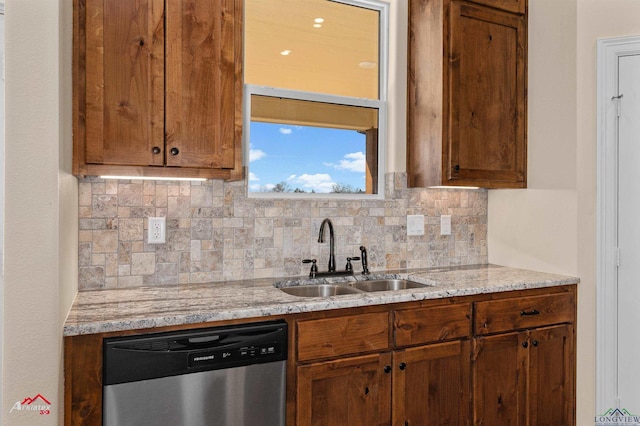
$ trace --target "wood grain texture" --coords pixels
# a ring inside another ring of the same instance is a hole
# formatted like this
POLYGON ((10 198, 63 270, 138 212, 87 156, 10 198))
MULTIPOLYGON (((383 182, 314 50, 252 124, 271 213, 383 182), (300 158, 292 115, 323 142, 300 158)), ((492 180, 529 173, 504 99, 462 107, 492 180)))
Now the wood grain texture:
POLYGON ((70 426, 86 425, 90 426, 102 424, 102 335, 68 337, 64 339, 65 356, 64 363, 65 389, 65 425, 70 426))
POLYGON ((297 326, 298 339, 297 343, 298 353, 297 357, 299 361, 303 361, 384 350, 389 347, 389 315, 386 311, 381 313, 374 313, 304 321, 298 321, 297 326))
POLYGON ((393 353, 393 385, 392 424, 397 426, 412 425, 443 425, 460 426, 470 424, 470 343, 468 339, 458 341, 422 346, 399 351, 393 353), (398 367, 403 364, 407 366, 403 370, 398 367))
POLYGON ((445 84, 448 66, 444 57, 448 42, 445 23, 448 16, 447 0, 409 0, 408 47, 408 61, 407 120, 407 157, 406 162, 409 187, 425 187, 441 184, 442 157, 443 141, 447 139, 446 130, 444 126, 445 101, 448 97, 448 88, 445 84))
POLYGON ((472 358, 473 404, 473 411, 474 425, 526 425, 527 381, 528 349, 522 346, 528 340, 528 332, 524 331, 479 338, 475 339, 472 358))
POLYGON ((426 187, 439 185, 526 188, 527 60, 527 32, 526 0, 516 0, 518 10, 524 6, 522 14, 503 12, 499 7, 510 10, 511 0, 482 0, 491 3, 492 8, 465 1, 443 0, 409 0, 407 151, 407 165, 409 187, 426 187))
POLYGON ((391 374, 384 373, 384 367, 390 365, 391 357, 390 353, 382 353, 300 366, 296 369, 298 374, 297 393, 297 426, 320 426, 337 425, 362 426, 389 425, 391 418, 391 374))
POLYGON ((415 309, 394 310, 394 337, 396 346, 402 346, 436 342, 461 338, 467 338, 471 336, 471 303, 464 303, 434 307, 415 309))
POLYGON ((517 187, 524 185, 526 165, 526 143, 524 123, 525 106, 525 26, 523 17, 461 2, 453 2, 451 6, 450 61, 449 85, 450 89, 449 112, 449 147, 444 151, 446 168, 443 172, 443 181, 489 182, 493 181, 508 182, 517 187))
POLYGON ((489 301, 476 302, 475 307, 475 319, 474 326, 476 334, 481 335, 508 331, 574 321, 575 317, 576 301, 573 293, 546 295, 489 301))
POLYGON ((220 178, 230 180, 242 179, 244 175, 242 163, 242 0, 207 1, 175 0, 165 0, 144 0, 133 2, 114 0, 74 0, 74 95, 74 146, 73 173, 81 176, 105 174, 220 178), (177 155, 170 154, 173 147, 180 151, 177 155))
POLYGON ((244 33, 244 0, 234 0, 234 29, 234 49, 235 53, 234 64, 234 132, 233 136, 234 144, 234 161, 233 168, 228 170, 230 173, 228 179, 233 181, 245 179, 246 171, 243 166, 243 150, 242 146, 243 134, 243 90, 244 76, 243 71, 244 49, 243 37, 244 33))
POLYGON ((528 415, 529 425, 547 425, 570 426, 575 425, 575 391, 574 387, 575 377, 575 326, 570 324, 533 330, 530 336, 530 348, 529 369, 531 377, 529 381, 529 395, 530 407, 528 415))
POLYGON ((503 10, 509 12, 521 14, 525 14, 527 11, 527 4, 526 0, 470 0, 471 2, 503 10))
POLYGON ((167 44, 166 77, 167 84, 166 131, 167 166, 178 167, 232 168, 234 164, 234 121, 235 117, 234 86, 235 65, 234 18, 234 0, 167 0, 167 44), (179 149, 179 154, 171 155, 172 148, 179 149))
POLYGON ((164 7, 163 0, 152 0, 137 2, 106 1, 87 0, 86 50, 86 86, 87 134, 86 159, 87 163, 134 165, 163 165, 163 156, 152 154, 152 146, 163 147, 164 83, 164 48, 163 21, 164 7))

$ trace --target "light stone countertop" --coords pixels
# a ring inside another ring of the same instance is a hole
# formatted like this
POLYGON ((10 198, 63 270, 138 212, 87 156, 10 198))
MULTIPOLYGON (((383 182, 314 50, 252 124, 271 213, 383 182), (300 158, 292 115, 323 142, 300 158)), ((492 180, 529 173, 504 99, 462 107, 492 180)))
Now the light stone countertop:
POLYGON ((579 279, 574 277, 492 265, 473 265, 468 266, 372 272, 367 279, 384 278, 408 279, 428 285, 423 288, 344 295, 329 297, 298 297, 287 294, 274 287, 274 283, 284 286, 323 282, 331 283, 366 279, 357 273, 352 277, 323 278, 312 280, 301 277, 280 279, 274 278, 212 283, 78 292, 64 327, 64 336, 69 336, 160 327, 174 325, 195 324, 240 318, 255 319, 268 316, 430 299, 548 287, 578 283, 579 279))

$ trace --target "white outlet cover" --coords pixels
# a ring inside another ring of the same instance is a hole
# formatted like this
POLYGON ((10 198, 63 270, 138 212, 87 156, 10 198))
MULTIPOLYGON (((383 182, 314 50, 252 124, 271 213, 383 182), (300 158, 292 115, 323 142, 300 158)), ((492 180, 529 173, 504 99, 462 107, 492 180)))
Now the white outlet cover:
POLYGON ((164 244, 166 241, 166 217, 148 217, 148 244, 164 244))
POLYGON ((451 215, 441 215, 441 222, 440 226, 441 230, 440 235, 451 235, 451 215))
POLYGON ((417 236, 424 235, 424 215, 407 215, 407 236, 417 236))

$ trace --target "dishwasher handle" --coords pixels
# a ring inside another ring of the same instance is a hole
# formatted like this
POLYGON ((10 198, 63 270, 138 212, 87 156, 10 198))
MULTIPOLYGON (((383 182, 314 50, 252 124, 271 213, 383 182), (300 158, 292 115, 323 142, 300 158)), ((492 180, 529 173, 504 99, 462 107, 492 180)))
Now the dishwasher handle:
POLYGON ((190 337, 183 339, 176 339, 173 341, 177 344, 167 350, 174 352, 198 350, 204 349, 223 348, 230 349, 236 347, 253 344, 253 343, 278 338, 281 332, 279 329, 268 333, 253 333, 233 332, 209 335, 198 337, 190 337))

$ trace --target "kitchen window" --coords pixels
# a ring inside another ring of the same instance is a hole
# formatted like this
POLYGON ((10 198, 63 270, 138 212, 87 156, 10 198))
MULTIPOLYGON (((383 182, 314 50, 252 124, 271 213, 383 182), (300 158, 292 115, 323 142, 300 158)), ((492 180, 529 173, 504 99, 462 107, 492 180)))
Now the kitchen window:
POLYGON ((386 128, 386 94, 388 43, 388 3, 370 0, 245 0, 245 65, 244 126, 245 164, 248 168, 248 191, 250 196, 265 197, 333 196, 340 197, 381 196, 386 128))

